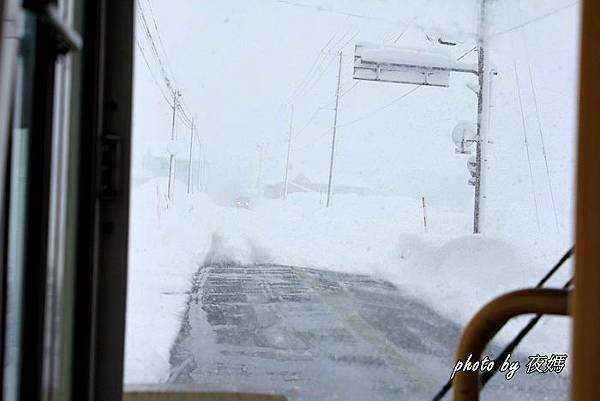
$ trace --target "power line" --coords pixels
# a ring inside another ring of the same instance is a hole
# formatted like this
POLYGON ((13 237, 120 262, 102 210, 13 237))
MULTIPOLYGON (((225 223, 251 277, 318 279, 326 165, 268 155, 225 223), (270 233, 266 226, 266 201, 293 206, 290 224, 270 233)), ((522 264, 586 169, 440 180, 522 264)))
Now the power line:
POLYGON ((332 44, 338 33, 336 32, 321 49, 311 66, 299 85, 294 89, 290 98, 290 102, 296 97, 305 95, 311 91, 323 77, 333 60, 333 53, 337 54, 342 50, 356 38, 361 31, 357 32, 348 39, 346 39, 347 35, 351 32, 347 31, 332 44))
POLYGON ((319 108, 315 110, 310 118, 304 126, 295 133, 296 138, 307 128, 308 128, 317 117, 319 113, 323 110, 323 108, 319 108))
POLYGON ((397 43, 404 35, 408 30, 409 29, 408 27, 405 29, 396 37, 395 38, 393 42, 393 43, 397 43))
MULTIPOLYGON (((192 122, 183 117, 183 114, 181 113, 176 113, 177 120, 179 120, 186 128, 191 129, 192 123, 192 122)), ((180 111, 182 111, 181 110, 178 105, 177 109, 180 111)))
POLYGON ((168 55, 161 36, 156 17, 155 17, 153 9, 151 0, 146 0, 150 14, 158 39, 159 45, 165 57, 167 67, 172 76, 174 76, 174 74, 169 62, 168 57, 168 55))
POLYGON ((341 98, 345 96, 354 90, 362 81, 356 81, 351 87, 344 91, 340 94, 340 98, 341 98))
POLYGON ((364 115, 363 116, 345 123, 338 125, 338 127, 345 127, 359 122, 369 118, 390 107, 413 93, 423 86, 423 84, 416 86, 393 100, 387 104, 364 115))
POLYGON ((392 38, 395 37, 397 31, 393 29, 390 31, 384 31, 381 37, 378 41, 378 42, 382 42, 386 43, 390 41, 391 41, 392 38))
MULTIPOLYGON (((137 0, 137 5, 139 9, 139 19, 146 37, 149 43, 153 58, 158 67, 168 91, 173 96, 181 92, 174 87, 174 81, 167 70, 171 70, 167 55, 158 26, 158 23, 152 11, 150 0, 147 0, 157 37, 158 37, 159 46, 157 46, 156 41, 151 31, 150 27, 140 0, 137 0), (164 61, 158 49, 160 45, 165 59, 164 61)), ((176 103, 177 119, 190 129, 192 124, 192 120, 182 97, 178 96, 180 100, 176 103)), ((168 104, 173 108, 173 104, 169 101, 168 97, 161 88, 152 72, 149 61, 138 41, 138 47, 142 53, 145 62, 161 92, 168 104)))
MULTIPOLYGON (((531 88, 534 102, 539 135, 542 149, 542 153, 544 158, 547 180, 555 223, 557 232, 560 232, 559 220, 555 201, 554 194, 547 156, 545 145, 545 142, 538 101, 534 83, 531 65, 531 60, 528 63, 528 69, 531 88)), ((517 6, 518 15, 522 14, 519 2, 517 6)), ((526 50, 527 50, 527 42, 524 42, 526 50)), ((522 32, 519 32, 519 36, 522 37, 522 32)), ((529 55, 529 51, 525 52, 529 55)))
POLYGON ((319 61, 316 68, 309 78, 300 89, 296 92, 295 97, 299 97, 304 95, 312 89, 316 83, 318 83, 331 63, 331 55, 323 52, 319 53, 322 57, 319 61), (316 80, 313 79, 316 77, 316 80))
MULTIPOLYGON (((399 35, 395 37, 393 43, 397 43, 404 35, 413 25, 417 19, 417 15, 415 15, 411 20, 409 23, 399 35)), ((431 1, 430 1, 428 5, 432 4, 431 3, 431 1)))
MULTIPOLYGON (((369 118, 392 106, 401 100, 410 95, 423 86, 422 84, 416 86, 403 94, 394 99, 389 103, 362 116, 354 120, 349 121, 341 124, 338 124, 338 128, 346 127, 354 124, 369 118)), ((352 91, 361 81, 358 81, 342 95, 340 95, 340 99, 344 94, 345 95, 352 91)), ((324 136, 324 135, 329 133, 331 129, 321 132, 318 137, 324 136)), ((303 131, 314 119, 314 114, 313 116, 307 125, 303 127, 303 131)), ((305 145, 300 147, 299 149, 303 149, 309 145, 312 145, 312 143, 308 143, 305 145)), ((316 112, 317 112, 323 109, 323 107, 319 107, 316 112)))
POLYGON ((560 12, 564 10, 579 4, 579 1, 575 1, 559 8, 553 10, 547 13, 534 18, 504 30, 496 32, 490 35, 490 37, 493 37, 505 34, 524 27, 531 24, 547 18, 560 12))
POLYGON ((326 54, 329 53, 334 53, 336 52, 332 49, 337 49, 340 44, 346 39, 347 35, 349 35, 351 31, 349 28, 335 43, 330 45, 327 49, 328 50, 323 49, 320 51, 326 54))
MULTIPOLYGON (((364 115, 356 119, 337 125, 337 128, 341 128, 346 127, 367 119, 394 105, 396 103, 410 95, 423 86, 423 84, 416 86, 403 94, 397 97, 387 104, 364 115)), ((328 129, 318 134, 317 139, 319 139, 330 133, 331 129, 328 129)), ((310 142, 302 146, 297 149, 304 149, 310 145, 314 144, 314 142, 310 142)))
POLYGON ((533 77, 531 69, 531 65, 529 65, 529 74, 532 91, 536 112, 537 121, 539 130, 540 139, 542 147, 542 152, 544 159, 546 172, 550 194, 557 232, 560 231, 557 211, 550 172, 549 167, 547 156, 543 131, 540 115, 539 105, 537 99, 533 77))
POLYGON ((172 86, 171 81, 165 67, 165 63, 163 61, 158 51, 155 41, 151 32, 143 9, 139 0, 137 2, 140 13, 138 14, 143 26, 143 30, 149 42, 154 58, 158 65, 161 73, 166 85, 170 92, 175 92, 174 88, 172 86))
POLYGON ((161 94, 169 107, 173 107, 172 106, 171 102, 168 97, 164 92, 164 89, 163 89, 151 68, 148 60, 142 47, 139 42, 136 39, 136 43, 138 48, 139 49, 144 61, 147 68, 155 84, 161 93, 161 94))
MULTIPOLYGON (((333 43, 331 43, 337 35, 337 31, 328 43, 320 49, 318 61, 316 70, 313 72, 316 74, 318 74, 320 70, 322 72, 324 68, 328 68, 323 66, 323 62, 330 61, 327 56, 331 56, 331 53, 333 53, 333 49, 337 48, 346 38, 348 34, 350 34, 349 28, 346 32, 333 43)), ((316 76, 313 74, 309 78, 304 84, 305 86, 309 85, 311 80, 316 76)))
POLYGON ((332 54, 327 54, 328 58, 326 63, 321 69, 319 74, 317 75, 315 80, 310 85, 305 87, 305 88, 299 95, 303 96, 311 92, 313 89, 320 81, 328 70, 331 65, 333 65, 333 62, 335 59, 332 54))
MULTIPOLYGON (((327 71, 329 67, 335 59, 334 57, 330 57, 328 60, 326 65, 322 68, 320 73, 315 81, 299 95, 303 95, 311 92, 316 85, 320 82, 324 75, 327 71)), ((331 47, 328 52, 327 56, 332 56, 340 52, 357 37, 360 32, 356 32, 354 35, 347 40, 340 46, 337 46, 343 41, 338 41, 336 45, 331 47), (332 48, 337 48, 333 53, 332 48)))
POLYGON ((527 131, 524 113, 520 86, 517 68, 516 60, 512 60, 514 61, 514 67, 516 82, 517 89, 517 93, 519 100, 521 116, 524 139, 530 176, 532 193, 536 212, 536 218, 538 229, 540 231, 540 222, 538 206, 537 198, 536 193, 532 166, 529 147, 527 135, 527 131))
MULTIPOLYGON (((340 96, 340 99, 347 95, 351 92, 363 81, 358 81, 357 79, 351 86, 347 87, 347 82, 342 85, 344 88, 341 92, 339 98, 340 96)), ((321 106, 320 105, 319 109, 323 109, 328 107, 334 104, 335 102, 335 97, 329 101, 321 106)), ((348 83, 352 81, 351 79, 348 83)))
MULTIPOLYGON (((336 55, 346 47, 350 42, 356 38, 360 32, 357 32, 344 42, 344 40, 349 32, 348 32, 342 36, 335 44, 330 47, 324 55, 328 56, 332 56, 336 55), (337 49, 334 52, 333 49, 337 49)), ((300 92, 299 95, 304 95, 308 93, 318 84, 325 74, 335 58, 333 57, 325 58, 321 61, 327 60, 327 63, 321 67, 320 72, 316 79, 311 85, 309 81, 303 91, 300 92)))
POLYGON ((374 21, 383 22, 388 24, 395 25, 401 24, 404 25, 409 25, 403 21, 396 21, 384 18, 383 17, 369 16, 361 14, 343 11, 338 11, 321 7, 320 6, 300 3, 288 0, 275 0, 276 2, 290 6, 297 7, 312 9, 320 12, 325 11, 334 14, 346 16, 358 19, 370 20, 374 21))
POLYGON ((456 61, 460 61, 461 60, 469 54, 474 51, 479 47, 477 45, 471 48, 471 49, 467 51, 459 57, 458 57, 456 61))
POLYGON ((338 53, 344 49, 349 44, 360 34, 360 31, 358 31, 349 39, 340 47, 335 51, 338 52, 338 53))
MULTIPOLYGON (((414 26, 415 27, 425 34, 428 28, 420 24, 415 24, 414 21, 394 20, 382 17, 365 15, 363 14, 346 11, 335 10, 330 8, 326 8, 321 6, 302 3, 290 0, 271 0, 273 1, 287 6, 311 9, 320 12, 327 12, 331 14, 346 16, 352 18, 370 21, 374 21, 383 23, 394 26, 400 25, 409 28, 414 26)), ((463 32, 466 34, 475 34, 475 32, 463 32)), ((430 31, 433 28, 429 27, 430 31)))
MULTIPOLYGON (((415 14, 414 16, 409 23, 399 35, 394 39, 394 43, 397 43, 404 35, 415 23, 416 19, 417 21, 418 14, 415 14)), ((426 5, 421 7, 420 9, 421 13, 427 15, 430 11, 432 0, 429 0, 426 5)), ((420 28, 421 32, 427 36, 423 28, 420 28)), ((484 1, 486 0, 481 0, 484 1)))
POLYGON ((305 85, 307 80, 312 79, 311 75, 313 74, 313 71, 320 61, 324 51, 334 39, 337 36, 338 32, 335 32, 326 43, 318 53, 311 66, 301 81, 292 92, 291 97, 292 99, 304 84, 305 85))
POLYGON ((182 96, 179 100, 178 107, 182 115, 182 117, 186 122, 189 125, 191 125, 193 118, 192 119, 191 114, 188 110, 188 108, 182 96))
MULTIPOLYGON (((299 130, 295 134, 296 138, 305 130, 309 127, 316 118, 321 111, 326 109, 333 102, 335 102, 335 97, 333 100, 321 106, 315 110, 305 125, 299 130)), ((340 99, 349 93, 361 83, 361 81, 357 81, 349 88, 340 94, 340 99)))

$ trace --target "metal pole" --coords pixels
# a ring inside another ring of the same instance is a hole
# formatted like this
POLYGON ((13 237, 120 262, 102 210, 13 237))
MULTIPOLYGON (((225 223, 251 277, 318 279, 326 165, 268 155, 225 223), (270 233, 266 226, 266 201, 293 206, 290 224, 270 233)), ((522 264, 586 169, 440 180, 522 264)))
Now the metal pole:
POLYGON ((202 150, 202 145, 199 140, 199 143, 196 164, 195 185, 198 192, 202 191, 201 180, 201 172, 202 150))
POLYGON ((329 175, 328 185, 327 200, 326 207, 329 208, 331 204, 332 190, 333 167, 334 167, 335 150, 337 123, 339 102, 339 98, 341 78, 341 73, 343 54, 342 52, 339 52, 339 62, 338 75, 336 95, 336 102, 334 116, 334 120, 332 138, 331 153, 329 175))
MULTIPOLYGON (((168 199, 171 200, 174 198, 175 170, 175 164, 176 160, 175 158, 175 154, 172 153, 170 154, 169 165, 168 195, 168 199)), ((179 94, 176 90, 173 94, 172 117, 171 141, 174 142, 176 138, 175 122, 177 105, 179 94)))
POLYGON ((193 144, 194 128, 194 124, 195 120, 193 118, 192 120, 190 130, 189 154, 188 169, 187 192, 189 194, 193 193, 192 189, 193 161, 193 144))
POLYGON ((207 153, 203 152, 202 167, 202 181, 203 179, 202 186, 203 189, 206 193, 208 186, 208 163, 206 159, 206 154, 207 153))
POLYGON ((427 212, 425 198, 426 197, 422 197, 423 218, 424 229, 426 233, 427 231, 427 212))
POLYGON ((261 143, 257 145, 258 157, 258 167, 256 183, 256 189, 257 193, 260 193, 260 189, 262 184, 261 182, 262 178, 263 153, 264 144, 261 143))
POLYGON ((204 192, 208 191, 207 190, 208 184, 207 177, 208 179, 207 164, 206 157, 205 146, 202 147, 201 157, 201 161, 200 165, 201 171, 201 187, 204 192))
POLYGON ((291 112, 290 119, 289 134, 288 141, 287 156, 285 174, 284 178, 283 199, 286 199, 288 194, 289 167, 291 148, 292 139, 293 125, 294 111, 294 107, 295 106, 291 105, 291 112))
POLYGON ((486 122, 489 117, 489 109, 488 105, 489 101, 487 94, 490 76, 487 72, 488 64, 488 56, 486 52, 486 46, 487 36, 486 27, 487 23, 486 18, 486 0, 481 0, 481 5, 479 18, 478 51, 478 79, 479 83, 478 100, 477 127, 476 162, 474 205, 473 234, 481 233, 483 227, 485 195, 485 146, 487 126, 486 122))
POLYGON ((206 192, 208 184, 207 179, 206 155, 206 150, 205 148, 206 144, 202 147, 201 160, 201 186, 202 190, 206 192))

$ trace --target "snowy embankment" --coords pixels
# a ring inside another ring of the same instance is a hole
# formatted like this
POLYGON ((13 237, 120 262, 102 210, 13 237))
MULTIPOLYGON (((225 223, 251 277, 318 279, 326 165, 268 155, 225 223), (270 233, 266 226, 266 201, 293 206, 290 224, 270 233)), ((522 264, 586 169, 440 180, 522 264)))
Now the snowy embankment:
POLYGON ((178 202, 176 207, 167 209, 164 195, 158 188, 165 188, 163 180, 132 188, 130 224, 127 322, 125 376, 125 383, 159 383, 165 381, 169 365, 169 351, 180 325, 186 294, 190 287, 192 276, 197 270, 211 246, 211 235, 215 228, 213 219, 208 218, 213 207, 207 199, 200 195, 178 202))
MULTIPOLYGON (((132 202, 127 334, 126 343, 126 383, 163 383, 168 376, 169 350, 177 334, 192 276, 207 259, 249 264, 272 263, 365 274, 389 280, 453 320, 463 324, 486 302, 502 292, 534 285, 563 251, 546 242, 531 240, 531 236, 520 233, 518 239, 469 235, 469 217, 432 205, 428 211, 429 228, 425 232, 420 200, 397 197, 364 197, 352 195, 336 196, 334 208, 329 209, 319 206, 319 194, 293 194, 286 201, 269 199, 252 199, 250 210, 215 205, 206 196, 178 194, 175 204, 167 209, 159 188, 165 187, 163 182, 153 181, 133 189, 132 202)), ((540 353, 566 352, 568 346, 567 319, 550 319, 543 322, 523 345, 525 352, 540 353)), ((505 342, 523 323, 516 321, 500 333, 500 339, 505 342)), ((567 266, 551 284, 559 287, 571 272, 567 266)))

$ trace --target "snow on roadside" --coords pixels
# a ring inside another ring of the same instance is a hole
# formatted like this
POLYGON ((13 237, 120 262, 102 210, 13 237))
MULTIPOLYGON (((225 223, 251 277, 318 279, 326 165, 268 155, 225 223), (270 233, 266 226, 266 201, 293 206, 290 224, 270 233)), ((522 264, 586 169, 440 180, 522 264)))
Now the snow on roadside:
MULTIPOLYGON (((419 200, 399 197, 363 197, 355 195, 336 196, 334 208, 327 209, 319 205, 319 194, 292 194, 287 201, 268 199, 252 199, 250 210, 215 205, 204 195, 177 194, 176 202, 168 210, 159 188, 166 188, 164 181, 158 180, 133 188, 130 245, 130 262, 126 349, 126 383, 159 383, 167 379, 169 366, 169 351, 177 334, 192 276, 206 259, 247 264, 264 263, 284 264, 369 275, 389 280, 451 319, 463 324, 486 302, 502 292, 533 285, 549 268, 548 261, 556 259, 562 250, 543 248, 535 241, 522 244, 523 239, 499 238, 469 235, 469 219, 457 212, 439 206, 430 208, 430 226, 425 233, 419 200)), ((524 343, 524 351, 556 353, 565 351, 568 345, 566 320, 543 321, 542 329, 535 331, 535 339, 524 343)), ((500 339, 506 341, 521 325, 518 321, 500 333, 500 339)), ((569 275, 568 267, 561 274, 559 282, 569 275)))
POLYGON ((160 189, 166 187, 164 180, 156 180, 133 188, 131 202, 127 312, 125 378, 125 383, 158 383, 166 380, 169 364, 169 351, 179 329, 187 291, 190 287, 192 277, 210 249, 215 223, 210 212, 215 206, 202 194, 186 200, 183 194, 177 194, 182 201, 166 210, 166 201, 160 189))
MULTIPOLYGON (((496 296, 508 291, 534 286, 566 250, 557 245, 550 236, 544 237, 539 232, 527 232, 517 227, 506 235, 502 230, 488 236, 470 234, 470 217, 436 204, 429 208, 429 227, 425 233, 419 200, 399 197, 363 197, 355 195, 337 196, 335 207, 328 209, 319 207, 317 198, 299 194, 292 196, 285 205, 281 200, 261 200, 247 215, 249 232, 245 235, 264 256, 266 262, 303 266, 374 276, 390 281, 424 302, 443 315, 463 325, 486 303, 496 296)), ((568 319, 559 317, 544 319, 519 349, 533 353, 566 353, 570 345, 568 319)), ((508 342, 524 324, 525 316, 510 322, 498 335, 499 342, 508 342)), ((561 287, 572 274, 568 264, 549 282, 550 286, 561 287)))

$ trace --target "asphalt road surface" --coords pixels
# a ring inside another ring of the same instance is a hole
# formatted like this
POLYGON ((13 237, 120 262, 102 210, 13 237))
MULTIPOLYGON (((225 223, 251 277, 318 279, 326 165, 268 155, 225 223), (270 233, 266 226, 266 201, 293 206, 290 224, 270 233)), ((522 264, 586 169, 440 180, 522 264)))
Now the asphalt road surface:
MULTIPOLYGON (((430 400, 449 376, 454 365, 453 354, 461 329, 458 325, 437 314, 424 304, 408 296, 391 283, 364 276, 277 265, 244 266, 220 264, 203 266, 195 277, 179 336, 171 352, 171 383, 193 386, 206 391, 240 391, 284 394, 291 400, 323 401, 330 400, 364 401, 393 400, 430 400)), ((523 368, 508 382, 499 374, 486 386, 483 399, 499 399, 566 400, 567 380, 557 375, 524 375, 525 358, 520 358, 523 368)))

